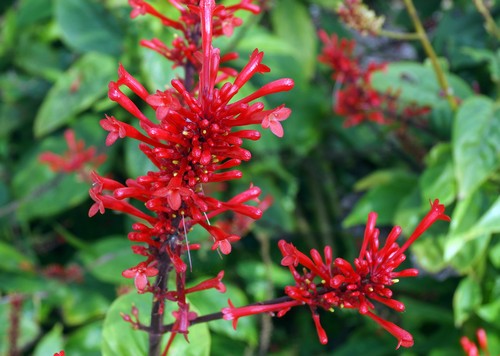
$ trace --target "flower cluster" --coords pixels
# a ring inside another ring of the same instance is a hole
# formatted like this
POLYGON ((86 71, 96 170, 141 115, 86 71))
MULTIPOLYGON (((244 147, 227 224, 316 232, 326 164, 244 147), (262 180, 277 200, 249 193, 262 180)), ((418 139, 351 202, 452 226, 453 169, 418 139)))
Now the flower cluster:
POLYGON ((399 312, 404 311, 405 307, 400 301, 393 299, 392 287, 400 278, 418 276, 418 270, 413 268, 397 271, 396 270, 406 258, 404 253, 413 242, 419 237, 437 220, 449 221, 449 217, 444 214, 444 206, 435 199, 430 210, 401 247, 396 241, 401 233, 401 228, 395 225, 382 247, 379 238, 379 231, 375 226, 377 215, 373 212, 369 214, 363 241, 359 255, 352 264, 341 258, 333 258, 332 250, 328 245, 324 249, 324 257, 315 249, 311 250, 310 257, 298 250, 294 245, 283 240, 278 243, 283 257, 281 264, 289 268, 296 285, 285 287, 285 294, 289 297, 278 303, 235 308, 230 301, 230 307, 223 309, 224 319, 232 321, 235 328, 239 317, 266 312, 276 312, 278 316, 283 316, 292 306, 309 305, 321 344, 327 344, 328 338, 320 323, 318 309, 332 311, 336 308, 357 309, 361 314, 369 317, 398 339, 398 346, 409 347, 413 346, 413 337, 409 332, 375 314, 375 302, 385 305, 399 312))
POLYGON ((384 24, 385 18, 382 16, 376 16, 375 12, 367 7, 361 0, 345 0, 340 3, 337 9, 337 14, 345 25, 359 32, 363 35, 374 35, 378 34, 384 24))
POLYGON ((359 60, 354 54, 355 46, 354 40, 340 39, 334 34, 330 37, 325 31, 319 30, 319 37, 323 44, 322 52, 319 57, 319 61, 329 66, 333 71, 332 77, 337 83, 334 95, 334 112, 346 118, 344 123, 345 127, 357 125, 364 121, 370 121, 382 124, 386 124, 398 121, 404 123, 411 119, 423 117, 429 113, 430 107, 421 107, 414 104, 401 108, 398 102, 399 93, 390 91, 383 93, 376 91, 371 84, 371 77, 374 72, 384 70, 385 64, 370 63, 366 68, 362 67, 359 60))
POLYGON ((51 152, 44 152, 40 154, 39 159, 42 163, 48 164, 52 171, 64 173, 76 173, 84 179, 88 179, 88 168, 95 169, 101 165, 106 160, 106 155, 102 154, 98 155, 95 147, 91 147, 85 148, 85 141, 76 139, 75 133, 72 129, 68 129, 63 133, 68 147, 68 151, 61 155, 51 152))
MULTIPOLYGON (((157 52, 169 60, 173 63, 173 67, 190 65, 199 70, 201 69, 201 61, 198 55, 200 51, 200 21, 199 0, 168 0, 180 13, 179 18, 174 20, 163 15, 145 0, 129 0, 129 4, 133 9, 131 13, 132 18, 142 15, 148 14, 153 16, 160 20, 163 25, 170 27, 180 32, 180 36, 175 37, 170 47, 159 39, 143 40, 140 42, 142 46, 149 48, 157 52)), ((230 36, 233 34, 234 28, 242 24, 242 20, 234 15, 237 10, 245 10, 257 15, 261 11, 259 6, 252 3, 252 0, 242 0, 238 3, 230 6, 216 6, 212 14, 212 34, 214 37, 223 35, 230 36)), ((221 62, 235 58, 235 54, 231 53, 221 58, 221 62)), ((225 71, 229 74, 234 74, 234 70, 225 67, 225 71)))
POLYGON ((489 356, 487 337, 486 331, 480 327, 476 332, 477 339, 478 341, 479 347, 472 341, 468 337, 464 336, 460 339, 460 343, 467 356, 480 356, 479 350, 482 350, 485 356, 489 356))
POLYGON ((166 18, 143 0, 129 0, 133 8, 131 15, 150 14, 162 20, 164 24, 182 32, 184 36, 178 49, 165 51, 165 56, 173 61, 175 65, 185 65, 185 79, 172 79, 171 88, 162 91, 150 92, 120 65, 118 80, 110 83, 108 96, 138 120, 139 128, 107 115, 100 124, 108 133, 106 144, 111 146, 117 139, 127 137, 139 141, 139 147, 157 169, 134 179, 130 178, 124 183, 93 173, 90 194, 94 202, 89 211, 89 217, 109 209, 126 213, 140 220, 134 224, 127 238, 137 244, 132 247, 134 253, 144 256, 145 260, 123 272, 124 277, 133 278, 137 291, 154 293, 155 299, 176 301, 178 309, 174 314, 176 321, 172 332, 186 335, 188 326, 194 316, 184 295, 208 287, 223 290, 219 275, 215 284, 209 281, 202 286, 185 288, 186 263, 181 259, 185 253, 200 246, 188 243, 187 234, 195 224, 202 226, 213 238, 213 249, 225 254, 230 253, 234 242, 242 237, 225 230, 223 225, 211 224, 210 219, 228 211, 254 220, 261 217, 262 209, 247 202, 257 201, 261 190, 253 185, 225 202, 207 195, 204 188, 207 184, 223 182, 241 178, 243 173, 235 168, 251 158, 251 153, 242 147, 244 140, 258 140, 261 135, 256 129, 245 127, 259 124, 279 136, 283 136, 283 129, 280 122, 290 116, 290 110, 283 105, 266 110, 263 103, 257 100, 267 95, 290 90, 294 84, 290 78, 279 79, 264 85, 252 93, 236 100, 235 96, 255 74, 270 72, 262 62, 264 54, 256 49, 250 56, 248 63, 239 71, 227 71, 219 66, 224 59, 212 44, 213 37, 222 34, 230 34, 232 26, 241 24, 233 15, 236 10, 260 11, 257 6, 246 0, 232 6, 215 5, 214 0, 169 0, 182 13, 178 21, 166 18), (129 89, 156 113, 155 118, 149 118, 122 90, 123 86, 129 89), (160 276, 168 272, 171 266, 175 269, 177 291, 166 291, 160 276), (152 286, 147 278, 156 276, 158 280, 152 286), (130 201, 135 200, 146 209, 139 208, 130 201), (225 81, 228 76, 234 76, 233 81, 225 81))

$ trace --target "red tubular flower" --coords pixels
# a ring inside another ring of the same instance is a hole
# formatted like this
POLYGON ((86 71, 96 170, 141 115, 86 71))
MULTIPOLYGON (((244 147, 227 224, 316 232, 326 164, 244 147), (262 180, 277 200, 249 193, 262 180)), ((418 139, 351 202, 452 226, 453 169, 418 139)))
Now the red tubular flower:
MULTIPOLYGON (((365 121, 370 121, 380 124, 388 124, 398 120, 405 123, 414 118, 421 118, 429 113, 429 107, 421 107, 413 103, 406 107, 402 107, 396 100, 399 96, 398 92, 394 93, 390 89, 384 93, 378 92, 374 89, 371 83, 371 77, 373 73, 385 69, 386 64, 370 63, 366 68, 362 68, 359 60, 354 54, 355 40, 349 41, 345 39, 340 40, 335 33, 330 38, 325 31, 319 30, 318 35, 323 44, 323 48, 318 60, 330 67, 333 71, 332 77, 336 82, 336 87, 334 93, 334 104, 333 109, 335 113, 346 118, 344 126, 348 127, 357 125, 365 121)), ((352 6, 358 7, 362 4, 359 0, 345 2, 352 6)))
POLYGON ((105 154, 97 155, 95 147, 85 148, 85 141, 76 139, 75 133, 72 129, 68 129, 63 133, 68 147, 68 151, 61 155, 56 154, 52 152, 42 152, 39 157, 40 162, 48 164, 52 171, 56 172, 69 173, 75 172, 82 176, 83 179, 88 179, 88 168, 94 169, 101 165, 105 161, 106 157, 105 154))
POLYGON ((479 350, 481 350, 485 356, 489 356, 490 354, 488 348, 487 335, 483 327, 476 330, 476 335, 478 340, 479 348, 475 343, 465 336, 460 339, 460 343, 467 356, 479 356, 480 354, 479 350))
POLYGON ((271 313, 278 312, 278 316, 282 316, 292 307, 297 306, 302 304, 296 301, 290 301, 279 303, 266 305, 262 304, 251 305, 243 307, 235 308, 230 299, 228 300, 229 308, 222 308, 223 320, 233 320, 233 328, 236 329, 239 318, 241 317, 259 314, 262 313, 271 313))
MULTIPOLYGON (((397 226, 392 229, 383 246, 379 244, 379 230, 375 227, 377 215, 373 212, 369 214, 359 257, 355 259, 353 264, 341 258, 333 259, 331 247, 324 248, 324 258, 315 248, 310 251, 310 257, 301 252, 292 244, 282 240, 277 244, 283 256, 281 264, 288 267, 295 281, 295 285, 285 287, 285 294, 291 299, 282 305, 284 312, 293 306, 306 304, 310 308, 320 341, 325 344, 328 340, 326 334, 320 323, 318 307, 331 312, 335 307, 354 309, 371 318, 399 340, 397 347, 410 347, 414 344, 411 334, 393 323, 381 318, 374 313, 375 302, 383 304, 399 312, 405 311, 404 304, 392 298, 393 293, 390 287, 396 283, 398 278, 416 276, 419 272, 415 269, 408 269, 401 271, 395 271, 405 259, 404 252, 422 233, 438 220, 448 221, 449 217, 444 214, 444 206, 435 199, 429 212, 422 220, 405 244, 401 247, 395 242, 401 233, 401 228, 397 226)), ((222 311, 226 320, 236 320, 240 317, 261 312, 278 311, 277 305, 262 308, 254 306, 235 308, 230 302, 230 307, 222 311)))

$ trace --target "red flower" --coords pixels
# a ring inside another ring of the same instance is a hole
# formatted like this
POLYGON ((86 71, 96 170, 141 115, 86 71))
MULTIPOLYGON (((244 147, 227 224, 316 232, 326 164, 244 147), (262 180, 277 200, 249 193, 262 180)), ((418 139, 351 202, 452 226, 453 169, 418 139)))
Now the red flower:
POLYGON ((39 157, 40 162, 48 164, 51 169, 55 172, 71 173, 74 172, 79 173, 84 179, 88 178, 88 168, 94 169, 101 165, 105 161, 106 157, 104 154, 97 155, 96 148, 94 147, 85 148, 85 142, 82 140, 76 140, 75 133, 72 129, 68 129, 63 133, 68 147, 68 151, 61 155, 56 154, 52 152, 42 152, 39 157))
POLYGON ((467 356, 479 356, 479 350, 482 350, 486 356, 490 355, 488 348, 487 335, 484 329, 480 328, 476 330, 476 335, 478 340, 479 348, 475 343, 465 336, 460 339, 460 343, 467 356))
POLYGON ((136 288, 139 293, 144 293, 149 282, 147 278, 156 276, 158 274, 158 270, 153 267, 148 267, 145 263, 141 263, 135 267, 130 268, 122 272, 123 277, 128 278, 134 278, 134 283, 136 288))
POLYGON ((230 308, 223 309, 224 319, 233 321, 234 327, 239 317, 270 311, 277 312, 279 316, 285 314, 292 306, 309 305, 321 344, 327 343, 328 339, 319 319, 318 307, 332 312, 335 307, 357 309, 360 313, 369 317, 398 339, 398 346, 409 347, 413 345, 413 339, 410 333, 374 314, 375 302, 381 303, 399 312, 404 311, 404 304, 392 298, 391 286, 398 282, 398 278, 417 276, 418 270, 412 268, 400 271, 395 271, 405 259, 404 252, 422 233, 438 220, 450 220, 444 213, 444 206, 435 200, 430 210, 407 241, 400 248, 396 241, 401 232, 401 228, 397 226, 393 228, 382 248, 379 243, 379 230, 375 228, 376 214, 370 213, 365 231, 364 238, 359 257, 355 259, 353 265, 341 258, 333 260, 332 249, 327 245, 324 250, 324 257, 315 249, 311 250, 310 257, 301 252, 292 244, 281 240, 278 245, 283 256, 281 264, 289 268, 295 281, 295 285, 285 287, 285 294, 289 297, 288 301, 271 304, 234 308, 230 302, 230 308))

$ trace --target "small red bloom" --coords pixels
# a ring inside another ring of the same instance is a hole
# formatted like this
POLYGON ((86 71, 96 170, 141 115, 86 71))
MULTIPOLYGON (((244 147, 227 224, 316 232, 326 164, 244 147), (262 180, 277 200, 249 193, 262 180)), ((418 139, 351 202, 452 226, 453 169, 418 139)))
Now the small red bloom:
POLYGON ((148 267, 145 263, 141 263, 135 267, 130 268, 122 272, 122 276, 126 278, 134 278, 134 283, 136 288, 139 293, 144 293, 147 286, 149 282, 147 278, 156 276, 158 274, 158 270, 153 267, 148 267))
POLYGON ((56 353, 52 356, 65 356, 65 352, 63 349, 62 351, 56 353))

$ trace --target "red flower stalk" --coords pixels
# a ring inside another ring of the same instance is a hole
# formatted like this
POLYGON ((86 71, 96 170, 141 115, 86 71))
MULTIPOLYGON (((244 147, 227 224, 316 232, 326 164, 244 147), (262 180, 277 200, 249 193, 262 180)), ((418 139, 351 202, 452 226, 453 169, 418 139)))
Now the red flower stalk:
MULTIPOLYGON (((228 33, 241 22, 233 16, 236 9, 258 13, 260 9, 249 0, 243 0, 232 6, 215 5, 214 0, 169 0, 181 13, 179 19, 168 19, 145 1, 129 0, 133 8, 131 16, 149 14, 183 33, 184 37, 178 44, 179 51, 175 52, 155 40, 153 44, 177 65, 185 65, 185 80, 175 79, 168 90, 150 92, 120 65, 117 82, 110 82, 108 96, 139 121, 139 129, 107 115, 100 124, 109 133, 105 144, 110 145, 119 139, 127 137, 139 141, 139 148, 157 168, 134 179, 127 179, 124 184, 92 173, 93 184, 89 194, 95 202, 89 210, 90 217, 109 209, 122 212, 140 220, 132 225, 128 238, 135 243, 133 252, 145 257, 144 261, 124 271, 122 276, 133 279, 138 293, 151 292, 155 297, 151 326, 159 335, 164 300, 177 302, 178 310, 173 313, 176 320, 172 329, 172 335, 182 333, 187 339, 188 327, 196 314, 189 311, 186 294, 210 288, 223 292, 226 288, 222 283, 223 271, 217 277, 190 288, 185 287, 187 266, 182 255, 198 246, 188 244, 187 234, 196 223, 202 226, 213 238, 213 248, 225 254, 230 253, 234 242, 242 237, 230 232, 221 225, 212 224, 209 220, 228 211, 252 220, 261 218, 262 210, 254 204, 260 194, 260 188, 252 186, 226 201, 219 200, 205 193, 205 184, 222 182, 242 178, 242 173, 236 167, 251 158, 251 153, 242 147, 245 140, 259 140, 260 132, 248 126, 258 124, 280 137, 284 134, 281 122, 290 116, 290 110, 282 106, 267 109, 257 100, 265 96, 290 90, 294 84, 291 79, 285 78, 268 83, 245 97, 234 100, 239 91, 257 74, 269 72, 269 68, 262 63, 264 54, 256 50, 252 53, 246 66, 239 72, 221 67, 221 63, 235 55, 221 56, 219 49, 212 47, 212 38, 228 33), (176 273, 176 289, 167 291, 166 279, 170 269, 176 273), (139 104, 131 100, 122 90, 123 86, 129 89, 143 102, 139 104), (156 114, 153 118, 146 116, 141 108, 148 105, 156 114), (140 209, 132 201, 142 204, 145 209, 140 209), (150 283, 149 277, 156 277, 154 283, 150 283), (230 76, 234 76, 234 81, 225 81, 230 76)), ((151 341, 153 331, 150 335, 150 344, 159 344, 158 340, 151 341)))
MULTIPOLYGON (((134 18, 140 15, 151 15, 161 21, 164 26, 173 28, 181 32, 181 36, 176 36, 173 41, 170 47, 157 38, 150 40, 142 40, 141 45, 157 52, 169 60, 173 62, 173 67, 191 65, 199 71, 201 67, 201 63, 197 54, 200 50, 200 38, 199 29, 201 12, 199 7, 204 1, 194 0, 168 0, 180 12, 180 17, 176 20, 168 18, 159 12, 145 0, 129 0, 129 4, 133 7, 130 17, 134 18)), ((217 5, 211 13, 211 20, 213 31, 213 36, 231 36, 235 27, 241 26, 242 20, 235 16, 235 12, 242 10, 257 14, 261 11, 260 7, 251 0, 242 0, 238 3, 230 6, 217 5)), ((233 75, 235 71, 225 67, 226 74, 233 75)), ((228 58, 223 58, 222 62, 235 56, 231 53, 228 58)))
POLYGON ((91 147, 85 148, 85 142, 82 140, 76 140, 75 133, 72 129, 68 129, 63 133, 69 150, 61 155, 50 152, 44 152, 40 154, 39 159, 42 163, 48 164, 52 171, 66 173, 78 173, 83 179, 88 179, 88 170, 97 168, 105 161, 106 157, 104 154, 98 155, 95 147, 91 147))
POLYGON ((354 55, 355 45, 354 40, 339 39, 335 33, 330 38, 325 31, 320 30, 318 34, 320 39, 323 43, 323 49, 317 60, 330 67, 333 71, 332 78, 337 82, 334 94, 334 112, 346 118, 343 125, 348 127, 357 125, 365 121, 370 121, 380 124, 392 123, 398 120, 404 123, 414 118, 421 118, 429 113, 430 107, 420 107, 412 103, 408 106, 402 108, 398 102, 399 92, 395 93, 389 90, 384 93, 376 92, 371 83, 371 77, 374 72, 385 69, 386 64, 370 63, 366 68, 362 68, 358 58, 354 55))
POLYGON ((295 280, 295 285, 285 287, 285 294, 290 298, 290 302, 267 305, 261 309, 257 306, 234 308, 231 303, 229 308, 223 309, 224 319, 236 321, 238 317, 271 311, 276 312, 281 316, 293 306, 307 304, 310 308, 320 341, 325 344, 328 340, 319 320, 318 307, 331 312, 338 307, 342 308, 357 309, 360 313, 368 316, 399 340, 397 347, 409 347, 413 345, 413 339, 410 333, 374 314, 375 302, 381 303, 399 312, 404 311, 405 307, 402 303, 394 299, 391 287, 403 277, 412 277, 418 275, 418 270, 413 268, 395 271, 405 259, 404 251, 437 220, 449 221, 449 217, 444 214, 444 207, 435 199, 429 212, 422 220, 406 242, 401 247, 395 242, 401 233, 401 229, 398 225, 393 228, 382 247, 379 242, 379 230, 375 228, 377 213, 369 214, 363 242, 359 256, 352 265, 342 258, 333 259, 332 250, 328 245, 324 249, 324 257, 315 249, 311 250, 310 257, 299 251, 291 243, 281 240, 278 245, 283 256, 281 264, 288 267, 295 280), (302 268, 297 268, 300 264, 302 268))

